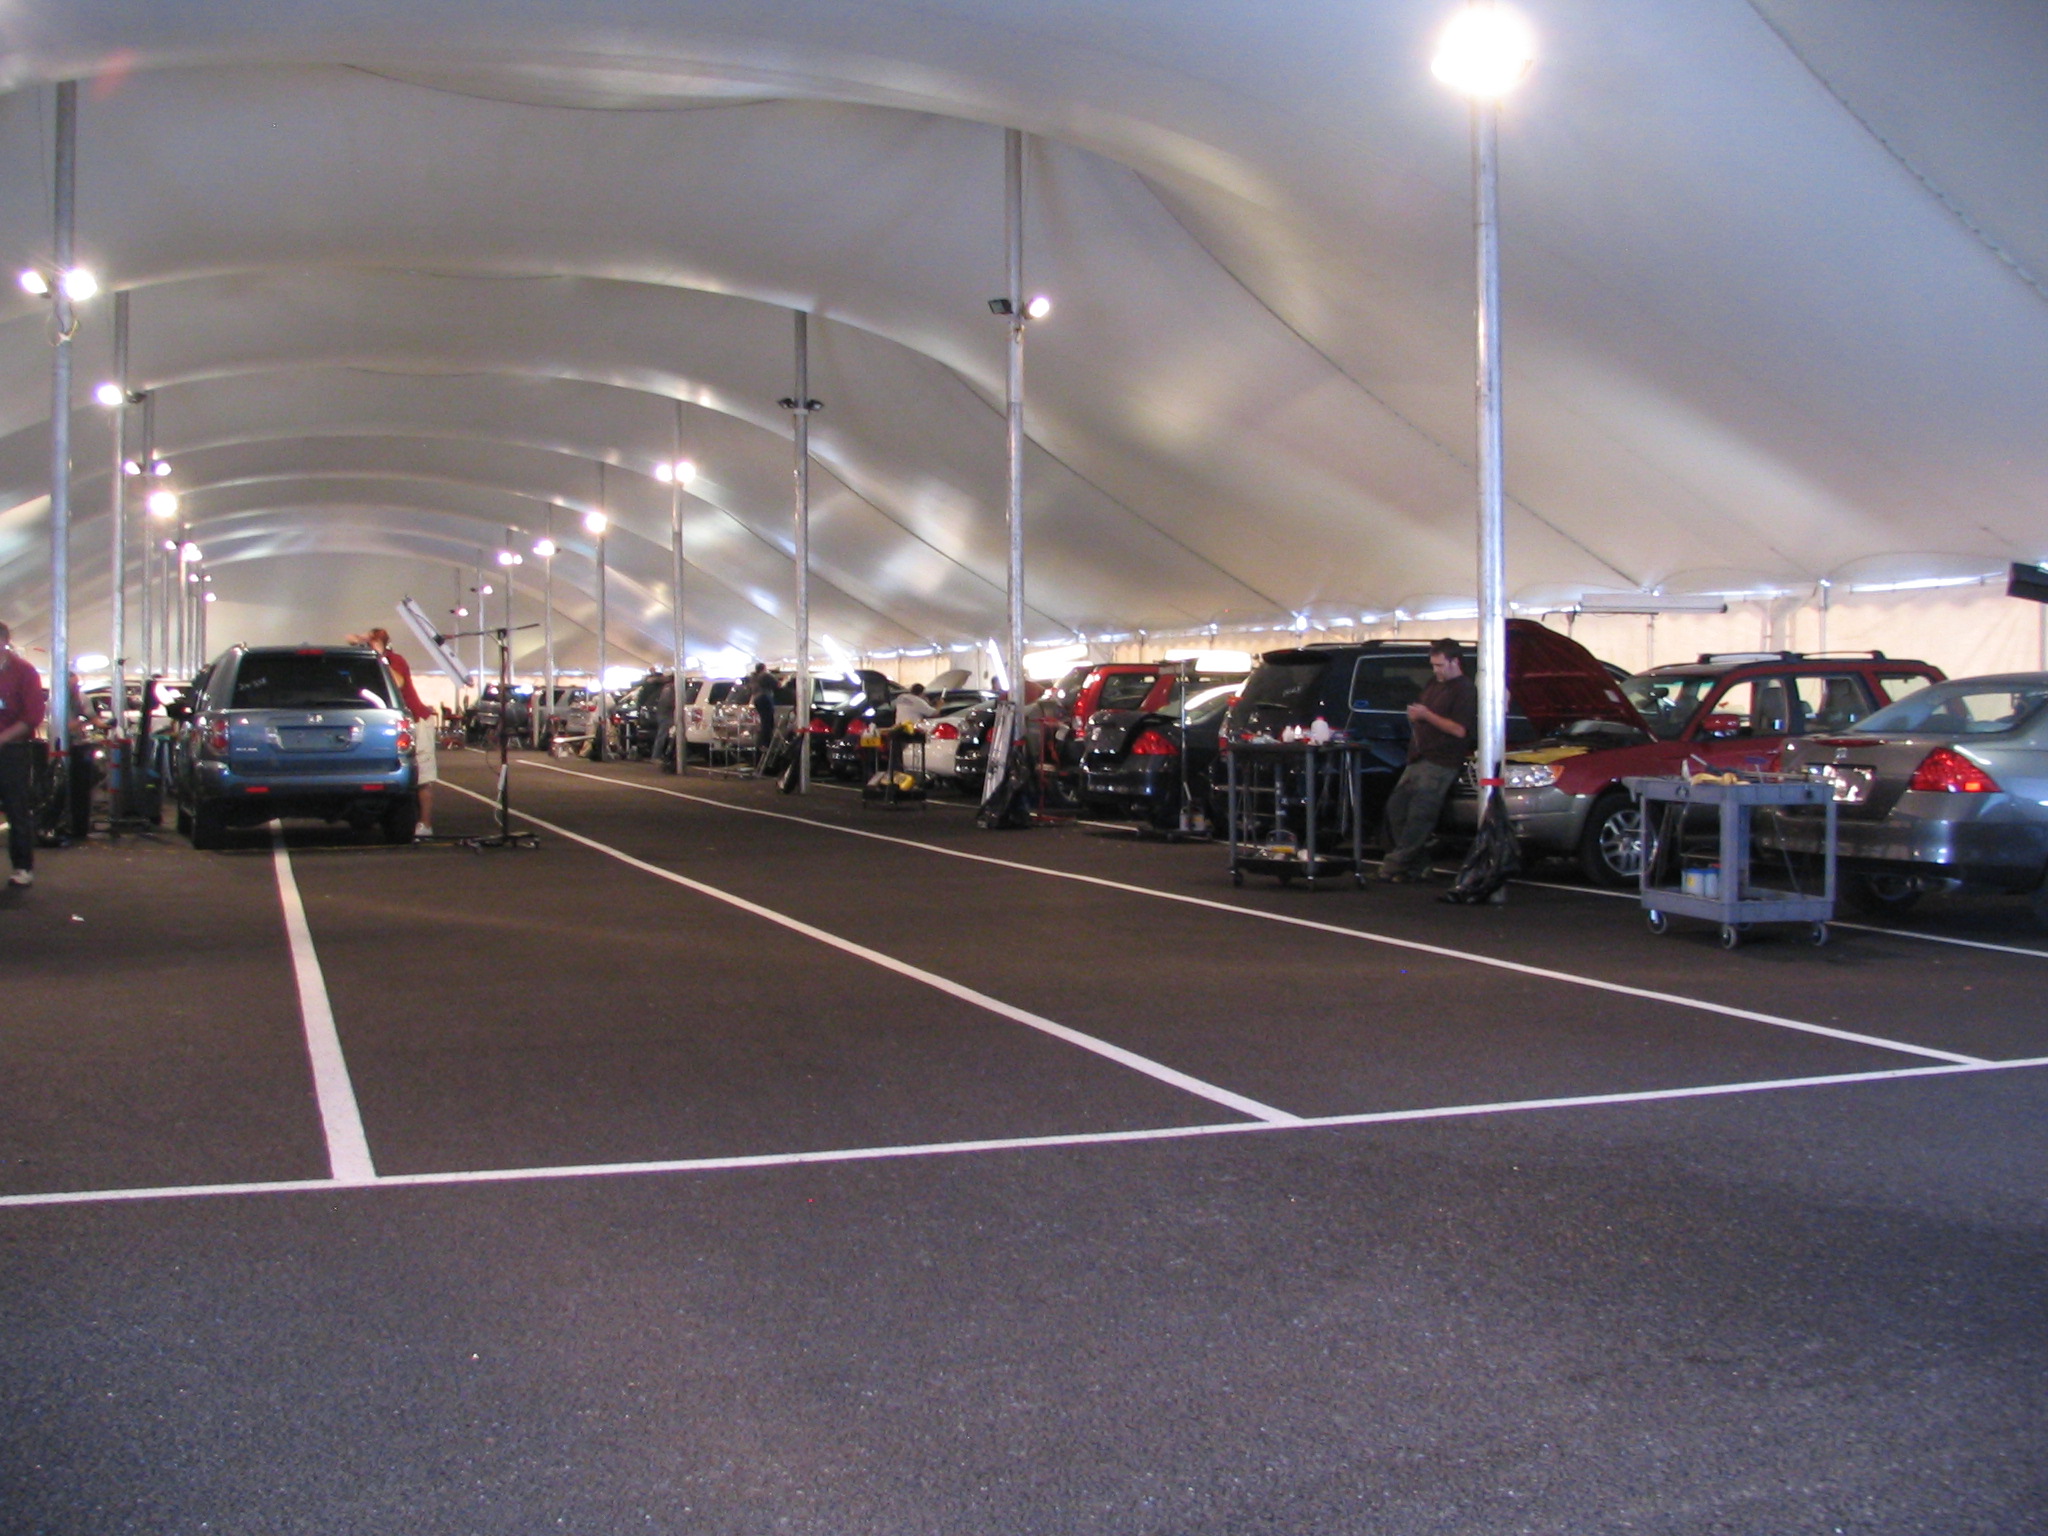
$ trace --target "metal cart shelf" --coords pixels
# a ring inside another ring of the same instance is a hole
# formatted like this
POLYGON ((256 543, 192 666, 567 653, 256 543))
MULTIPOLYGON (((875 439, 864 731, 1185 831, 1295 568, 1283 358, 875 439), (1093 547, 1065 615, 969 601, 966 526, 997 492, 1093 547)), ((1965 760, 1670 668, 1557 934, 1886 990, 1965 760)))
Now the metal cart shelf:
POLYGON ((1836 806, 1830 786, 1810 780, 1760 775, 1730 783, 1696 782, 1683 778, 1629 777, 1623 783, 1641 806, 1643 838, 1639 896, 1652 933, 1665 933, 1672 914, 1718 924, 1721 947, 1734 950, 1752 925, 1761 923, 1807 925, 1809 943, 1824 945, 1836 906, 1836 806), (1821 889, 1817 894, 1800 888, 1794 871, 1788 866, 1789 887, 1761 884, 1753 867, 1753 812, 1758 808, 1823 806, 1826 820, 1821 889), (1713 807, 1717 820, 1716 863, 1686 865, 1683 830, 1686 813, 1694 807, 1713 807))
POLYGON ((1370 747, 1363 742, 1225 742, 1223 753, 1227 769, 1229 871, 1233 884, 1241 886, 1245 872, 1274 875, 1284 884, 1298 877, 1311 889, 1319 878, 1348 874, 1358 886, 1364 883, 1360 771, 1370 747))

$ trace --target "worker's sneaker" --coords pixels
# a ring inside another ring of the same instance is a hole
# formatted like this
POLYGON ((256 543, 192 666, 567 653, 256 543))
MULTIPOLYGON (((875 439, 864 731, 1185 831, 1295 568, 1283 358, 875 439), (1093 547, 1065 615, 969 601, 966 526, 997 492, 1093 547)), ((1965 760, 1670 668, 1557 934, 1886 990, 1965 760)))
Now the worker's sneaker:
POLYGON ((432 825, 422 822, 416 825, 414 835, 415 841, 424 841, 431 840, 434 835, 432 825))
POLYGON ((26 887, 32 885, 34 877, 31 870, 23 869, 14 869, 9 878, 9 885, 19 887, 26 887))

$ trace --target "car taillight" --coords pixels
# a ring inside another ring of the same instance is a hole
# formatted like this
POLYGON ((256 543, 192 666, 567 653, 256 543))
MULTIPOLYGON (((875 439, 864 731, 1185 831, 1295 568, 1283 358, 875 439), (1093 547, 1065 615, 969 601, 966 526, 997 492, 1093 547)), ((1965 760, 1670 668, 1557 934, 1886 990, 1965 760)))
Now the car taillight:
POLYGON ((395 746, 400 755, 414 751, 415 741, 413 730, 409 723, 401 723, 397 729, 395 746))
POLYGON ((857 739, 864 735, 871 727, 869 722, 857 719, 849 722, 844 729, 844 735, 851 738, 857 739))
POLYGON ((1908 786, 1909 790, 1960 793, 1998 793, 1999 786, 1986 771, 1954 749, 1942 745, 1930 752, 1915 772, 1908 786))
POLYGON ((960 733, 956 724, 941 722, 930 726, 928 734, 930 740, 958 740, 960 733))
POLYGON ((1148 728, 1137 736, 1129 748, 1130 754, 1136 756, 1163 756, 1176 755, 1178 749, 1172 741, 1157 729, 1148 728))
POLYGON ((216 754, 224 755, 228 752, 230 738, 229 725, 225 719, 215 722, 209 729, 205 739, 208 750, 216 754))

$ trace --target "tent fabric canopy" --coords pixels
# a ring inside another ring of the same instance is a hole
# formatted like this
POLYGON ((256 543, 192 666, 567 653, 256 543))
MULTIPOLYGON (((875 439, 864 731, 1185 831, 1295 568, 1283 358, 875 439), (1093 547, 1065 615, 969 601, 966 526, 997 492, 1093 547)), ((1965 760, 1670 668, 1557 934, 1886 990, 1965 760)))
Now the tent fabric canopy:
MULTIPOLYGON (((962 644, 1003 626, 1003 325, 986 306, 1003 285, 1002 129, 1028 131, 1026 276, 1056 304, 1028 341, 1027 623, 1034 640, 1383 614, 1473 591, 1471 204, 1465 110, 1426 70, 1447 3, 1119 5, 578 3, 288 0, 169 8, 52 0, 14 6, 0 49, 0 260, 48 263, 51 80, 80 79, 78 250, 104 282, 131 294, 131 384, 147 392, 194 538, 244 639, 296 638, 373 623, 404 590, 440 607, 497 548, 554 531, 568 654, 585 654, 593 571, 582 511, 610 513, 614 644, 654 657, 670 645, 669 494, 652 467, 682 453, 701 467, 684 503, 690 648, 791 651, 791 313, 810 314, 816 630, 849 651, 962 644)), ((1509 585, 1532 607, 1594 591, 1800 589, 1846 568, 1938 573, 2047 556, 2048 368, 2048 23, 2024 3, 1879 0, 1636 0, 1595 8, 1528 0, 1542 58, 1503 118, 1509 585)), ((0 302, 0 611, 29 632, 46 610, 49 380, 46 307, 11 288, 0 302)), ((73 633, 103 633, 110 428, 88 391, 110 366, 110 301, 82 306, 75 432, 73 633)))

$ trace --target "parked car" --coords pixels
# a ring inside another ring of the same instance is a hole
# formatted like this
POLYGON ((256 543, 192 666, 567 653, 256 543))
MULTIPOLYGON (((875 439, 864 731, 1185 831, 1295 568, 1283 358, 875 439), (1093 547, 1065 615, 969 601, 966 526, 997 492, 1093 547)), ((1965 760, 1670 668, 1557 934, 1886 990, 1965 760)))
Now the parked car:
POLYGON ((860 668, 840 680, 813 678, 812 730, 824 739, 824 769, 836 778, 851 780, 861 777, 868 763, 859 744, 865 736, 895 723, 894 698, 904 689, 879 672, 860 668), (854 685, 843 692, 835 689, 820 693, 819 684, 835 682, 854 685), (836 705, 828 702, 836 691, 840 701, 836 705), (821 721, 827 729, 818 732, 821 721))
POLYGON ((651 671, 634 682, 614 692, 611 702, 611 721, 618 750, 626 758, 650 758, 660 730, 657 708, 658 697, 668 683, 668 673, 651 671))
POLYGON ((587 731, 592 708, 589 691, 582 686, 566 685, 558 682, 551 702, 548 698, 545 685, 534 688, 528 708, 539 710, 541 717, 541 744, 546 747, 556 735, 575 735, 587 731))
POLYGON ((959 761, 963 734, 967 734, 970 743, 977 745, 991 715, 991 696, 983 695, 946 710, 925 723, 924 765, 927 777, 939 785, 966 791, 979 789, 983 765, 978 757, 971 756, 967 765, 959 761))
POLYGON ((362 830, 378 826, 392 842, 410 842, 416 821, 416 774, 412 727, 388 668, 372 649, 353 647, 236 647, 225 653, 196 681, 195 697, 178 726, 172 777, 179 829, 198 848, 216 847, 228 829, 286 817, 348 822, 362 830))
MULTIPOLYGON (((1618 733, 1596 724, 1545 732, 1546 740, 1508 756, 1503 797, 1520 843, 1531 853, 1571 856, 1587 880, 1613 887, 1634 885, 1642 857, 1640 811, 1622 783, 1625 777, 1774 767, 1787 740, 1845 729, 1891 701, 1941 679, 1941 671, 1924 662, 1889 658, 1878 652, 1820 655, 1780 652, 1703 655, 1694 663, 1661 666, 1636 675, 1620 686, 1638 715, 1642 733, 1618 733)), ((1469 831, 1476 801, 1469 785, 1450 804, 1449 825, 1469 831)))
MULTIPOLYGON (((1838 818, 1836 843, 1845 898, 1865 911, 1902 912, 1929 889, 1956 888, 2032 895, 2037 915, 2048 922, 2048 689, 2048 673, 2030 672, 1955 680, 1932 685, 1864 718, 1852 730, 1815 734, 1784 744, 1781 768, 1832 785, 1838 818)), ((1817 809, 1780 812, 1758 841, 1796 854, 1819 856, 1823 851, 1824 813, 1817 809)))
POLYGON ((1178 825, 1184 803, 1211 818, 1217 814, 1210 772, 1218 758, 1220 731, 1229 706, 1243 684, 1241 680, 1165 692, 1154 708, 1138 710, 1099 709, 1093 714, 1082 748, 1080 798, 1083 810, 1131 816, 1164 828, 1178 825))
POLYGON ((686 676, 680 703, 683 728, 688 749, 694 753, 707 755, 718 738, 717 727, 722 706, 727 704, 737 684, 735 679, 686 676))
MULTIPOLYGON (((1361 812, 1369 839, 1376 830, 1387 798, 1405 765, 1410 732, 1406 710, 1433 680, 1426 641, 1376 640, 1351 643, 1327 643, 1265 653, 1222 725, 1226 742, 1280 737, 1287 726, 1309 728, 1320 717, 1336 732, 1369 744, 1361 777, 1361 812)), ((1635 711, 1602 664, 1574 640, 1529 620, 1508 620, 1508 744, 1527 744, 1569 728, 1600 732, 1617 731, 1638 742, 1647 736, 1635 711)), ((1467 676, 1477 676, 1468 659, 1467 676)))

